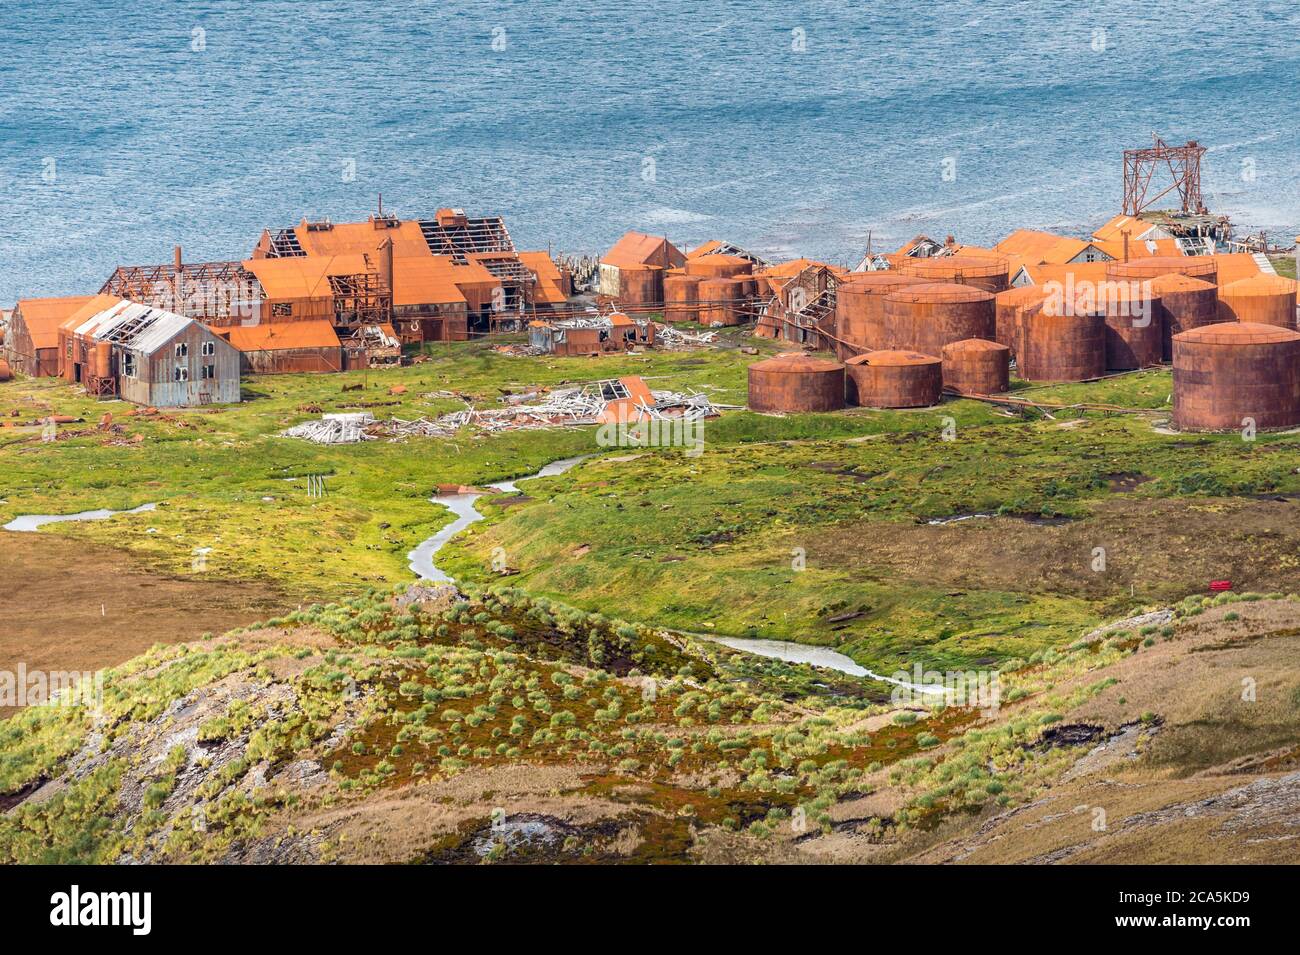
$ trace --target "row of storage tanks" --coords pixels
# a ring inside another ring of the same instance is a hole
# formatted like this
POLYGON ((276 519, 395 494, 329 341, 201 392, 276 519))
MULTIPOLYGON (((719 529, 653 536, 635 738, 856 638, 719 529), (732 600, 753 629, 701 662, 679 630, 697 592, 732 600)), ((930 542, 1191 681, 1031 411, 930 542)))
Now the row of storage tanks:
POLYGON ((838 285, 836 312, 837 354, 845 363, 782 356, 750 367, 750 406, 760 411, 827 411, 849 403, 872 407, 918 407, 938 403, 944 388, 957 393, 991 395, 1007 390, 1010 358, 1015 357, 1021 378, 1040 381, 1082 381, 1169 361, 1173 362, 1175 425, 1185 430, 1237 429, 1250 417, 1259 429, 1300 426, 1300 335, 1296 331, 1296 282, 1264 273, 1219 287, 1214 257, 1156 257, 1107 264, 1105 285, 1075 300, 1076 288, 1063 289, 1074 305, 1062 307, 1062 297, 1037 286, 1007 289, 1007 264, 1002 260, 953 256, 904 262, 894 270, 857 274, 838 285))
POLYGON ((705 326, 721 325, 730 326, 744 324, 752 318, 749 314, 754 299, 769 294, 766 279, 753 273, 753 262, 742 257, 723 254, 713 254, 687 260, 684 270, 670 270, 663 278, 664 319, 668 322, 696 322, 705 326))

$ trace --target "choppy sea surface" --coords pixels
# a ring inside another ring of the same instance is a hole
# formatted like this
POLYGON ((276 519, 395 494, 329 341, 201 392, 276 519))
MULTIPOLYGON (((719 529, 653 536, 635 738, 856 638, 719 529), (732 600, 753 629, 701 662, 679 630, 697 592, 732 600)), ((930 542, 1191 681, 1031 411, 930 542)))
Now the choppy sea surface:
POLYGON ((504 215, 519 246, 599 253, 630 227, 664 234, 682 245, 721 237, 774 257, 804 254, 843 263, 921 232, 989 244, 1020 225, 1084 234, 1120 209, 1122 148, 1148 143, 1153 131, 1179 143, 1193 137, 1210 148, 1203 165, 1207 203, 1251 231, 1265 228, 1289 239, 1300 225, 1299 10, 1294 4, 1195 2, 994 3, 977 0, 795 3, 778 0, 505 2, 324 0, 62 0, 5 0, 0 5, 0 304, 22 296, 94 292, 116 265, 167 261, 178 242, 189 260, 247 256, 263 228, 287 226, 307 217, 363 218, 377 205, 409 217, 447 205, 504 215))

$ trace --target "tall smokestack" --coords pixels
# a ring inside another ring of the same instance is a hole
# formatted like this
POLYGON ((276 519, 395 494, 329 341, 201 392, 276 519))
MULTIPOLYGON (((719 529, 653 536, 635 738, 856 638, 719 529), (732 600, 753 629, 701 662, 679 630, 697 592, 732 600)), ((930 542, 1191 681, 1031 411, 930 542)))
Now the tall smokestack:
POLYGON ((174 266, 176 271, 179 272, 182 268, 182 248, 179 244, 174 247, 174 266))
POLYGON ((1129 262, 1129 245, 1130 237, 1128 232, 1123 232, 1123 262, 1129 262))

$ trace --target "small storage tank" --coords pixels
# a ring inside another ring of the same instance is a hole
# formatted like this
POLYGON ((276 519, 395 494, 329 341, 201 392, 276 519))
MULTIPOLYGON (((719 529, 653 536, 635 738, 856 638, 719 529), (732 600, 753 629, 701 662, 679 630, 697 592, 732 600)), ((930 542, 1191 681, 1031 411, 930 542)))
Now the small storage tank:
POLYGON ((945 389, 962 394, 990 395, 1004 393, 1009 390, 1009 376, 1010 350, 1006 345, 981 339, 967 339, 945 345, 942 350, 942 384, 945 389))
POLYGON ((0 358, 0 382, 5 382, 11 380, 12 374, 9 364, 4 358, 0 358))
POLYGON ((1246 419, 1253 419, 1255 429, 1291 428, 1300 425, 1300 333, 1273 324, 1231 322, 1199 327, 1173 337, 1173 393, 1175 426, 1181 430, 1238 430, 1247 426, 1246 419))
POLYGON ((995 321, 994 340, 999 343, 1008 347, 1014 358, 1020 346, 1021 326, 1020 316, 1024 306, 1040 303, 1046 299, 1048 293, 1039 285, 1026 285, 1005 290, 995 295, 995 321))
POLYGON ((905 257, 895 266, 900 273, 914 276, 933 283, 951 283, 969 285, 995 293, 1005 290, 1009 285, 1009 260, 999 257, 956 254, 949 256, 918 258, 905 257))
POLYGON ((111 376, 112 352, 111 342, 103 341, 96 343, 90 356, 90 373, 92 377, 107 378, 111 376))
POLYGON ((841 345, 842 358, 865 351, 876 350, 884 346, 884 298, 891 292, 924 283, 921 279, 889 270, 872 272, 853 273, 836 289, 836 335, 852 348, 841 345))
POLYGON ((1191 329, 1217 323, 1218 296, 1216 287, 1210 283, 1193 277, 1172 273, 1151 280, 1151 291, 1160 298, 1162 349, 1162 361, 1172 361, 1172 336, 1191 329))
POLYGON ((1019 376, 1028 380, 1043 381, 1083 381, 1104 376, 1106 363, 1106 327, 1103 315, 1099 311, 1076 315, 1060 314, 1045 303, 1024 306, 1021 315, 1023 328, 1021 353, 1017 357, 1019 376))
POLYGON ((993 339, 995 331, 994 294, 969 285, 934 283, 913 286, 889 293, 885 298, 883 346, 889 349, 913 350, 936 357, 940 355, 944 344, 969 338, 993 339))
POLYGON ((749 365, 748 372, 749 406, 751 410, 765 412, 821 412, 843 409, 845 401, 845 367, 837 362, 816 358, 800 353, 786 353, 749 365))
POLYGON ((1161 357, 1161 330, 1160 299, 1151 292, 1149 282, 1143 281, 1121 280, 1105 283, 1092 305, 1103 317, 1105 325, 1105 340, 1106 366, 1108 370, 1132 370, 1159 364, 1161 357))
POLYGON ((752 262, 742 257, 722 254, 714 254, 686 260, 686 274, 702 276, 704 278, 723 278, 752 273, 752 262))
POLYGON ((665 275, 664 282, 664 321, 669 322, 695 322, 699 320, 699 289, 701 277, 683 274, 665 275))
POLYGON ((699 324, 706 326, 717 324, 727 326, 739 324, 739 319, 736 310, 736 301, 739 289, 737 285, 732 279, 719 277, 702 279, 698 285, 699 303, 699 324))
POLYGON ((1272 325, 1285 328, 1296 329, 1297 282, 1280 276, 1260 274, 1231 283, 1219 289, 1219 318, 1221 322, 1237 321, 1272 325))
POLYGON ((1212 256, 1149 256, 1122 261, 1113 261, 1106 265, 1106 278, 1110 280, 1147 280, 1169 274, 1180 274, 1201 279, 1211 283, 1217 282, 1217 264, 1212 256))
POLYGON ((848 401, 859 406, 877 408, 898 408, 927 407, 938 403, 941 399, 943 384, 941 359, 907 350, 876 350, 850 359, 846 364, 848 401))

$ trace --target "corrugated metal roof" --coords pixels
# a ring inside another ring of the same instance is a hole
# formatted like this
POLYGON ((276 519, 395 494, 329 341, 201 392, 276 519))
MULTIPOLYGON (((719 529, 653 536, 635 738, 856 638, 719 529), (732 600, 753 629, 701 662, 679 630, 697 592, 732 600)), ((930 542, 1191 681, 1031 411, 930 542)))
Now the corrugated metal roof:
POLYGON ((251 326, 235 326, 220 333, 235 347, 242 352, 284 350, 306 348, 339 348, 340 342, 332 324, 325 319, 304 321, 277 322, 251 326))
POLYGON ((73 329, 75 335, 92 337, 95 341, 108 341, 150 356, 169 342, 180 332, 197 322, 182 315, 132 302, 118 301, 117 303, 87 318, 73 329))

